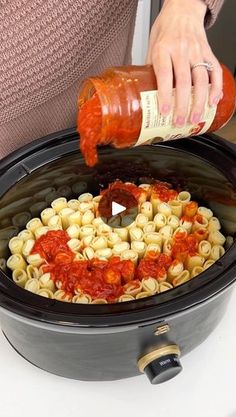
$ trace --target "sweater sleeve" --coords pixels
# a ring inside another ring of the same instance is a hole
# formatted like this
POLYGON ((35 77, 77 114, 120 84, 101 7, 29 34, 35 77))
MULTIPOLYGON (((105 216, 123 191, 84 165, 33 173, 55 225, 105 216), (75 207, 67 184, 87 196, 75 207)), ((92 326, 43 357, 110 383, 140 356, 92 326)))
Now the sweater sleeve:
POLYGON ((221 7, 223 6, 224 0, 203 0, 207 7, 208 8, 207 11, 205 18, 205 27, 208 28, 212 26, 214 24, 219 12, 220 12, 221 7))

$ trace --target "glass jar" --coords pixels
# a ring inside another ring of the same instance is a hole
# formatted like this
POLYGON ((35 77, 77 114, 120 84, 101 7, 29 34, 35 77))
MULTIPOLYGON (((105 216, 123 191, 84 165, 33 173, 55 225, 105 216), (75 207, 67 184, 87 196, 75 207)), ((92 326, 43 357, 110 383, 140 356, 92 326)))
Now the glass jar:
MULTIPOLYGON (((207 101, 201 122, 196 125, 188 123, 182 127, 173 127, 173 117, 174 109, 168 116, 162 116, 158 109, 158 92, 155 74, 152 65, 138 66, 116 67, 105 70, 100 76, 88 78, 84 83, 79 95, 78 131, 80 134, 81 150, 88 165, 93 166, 97 161, 96 146, 110 144, 117 148, 121 148, 142 145, 167 140, 181 138, 218 130, 231 118, 235 109, 235 81, 229 70, 223 64, 223 96, 217 106, 209 106, 207 101)), ((173 87, 173 106, 175 90, 173 87)), ((191 101, 189 107, 189 115, 191 110, 191 101)))

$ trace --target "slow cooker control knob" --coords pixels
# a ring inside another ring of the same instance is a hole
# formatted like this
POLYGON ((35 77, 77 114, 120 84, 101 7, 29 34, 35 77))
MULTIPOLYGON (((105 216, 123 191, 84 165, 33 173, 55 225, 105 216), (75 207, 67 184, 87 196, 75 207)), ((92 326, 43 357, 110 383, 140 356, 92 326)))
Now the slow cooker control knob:
POLYGON ((169 345, 167 346, 163 346, 152 351, 139 358, 138 362, 138 366, 139 370, 147 375, 149 379, 152 384, 158 384, 166 381, 174 377, 183 370, 179 359, 180 355, 180 348, 176 345, 169 345))

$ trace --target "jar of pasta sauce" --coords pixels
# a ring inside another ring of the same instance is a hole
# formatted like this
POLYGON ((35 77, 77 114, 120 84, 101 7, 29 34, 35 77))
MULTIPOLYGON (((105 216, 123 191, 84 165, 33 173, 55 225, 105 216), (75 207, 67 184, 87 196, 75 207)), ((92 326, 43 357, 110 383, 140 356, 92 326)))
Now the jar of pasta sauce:
MULTIPOLYGON (((79 95, 78 130, 80 134, 80 142, 81 150, 85 158, 87 165, 92 166, 98 161, 96 146, 110 144, 118 148, 130 147, 203 134, 207 132, 212 132, 222 127, 230 119, 234 112, 236 92, 234 78, 228 69, 223 64, 223 96, 217 106, 210 106, 207 99, 201 122, 196 125, 188 124, 182 127, 173 127, 173 111, 167 116, 161 115, 158 108, 158 93, 156 79, 152 65, 138 66, 116 67, 105 70, 100 76, 88 78, 84 83, 79 95)), ((173 88, 172 100, 174 105, 175 88, 173 88)), ((191 110, 191 101, 189 107, 189 115, 191 110)))

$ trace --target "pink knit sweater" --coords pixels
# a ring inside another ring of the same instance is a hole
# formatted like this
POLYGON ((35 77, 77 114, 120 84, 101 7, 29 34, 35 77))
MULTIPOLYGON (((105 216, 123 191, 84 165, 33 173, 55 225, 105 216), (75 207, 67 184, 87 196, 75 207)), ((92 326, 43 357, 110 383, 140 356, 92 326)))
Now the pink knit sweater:
MULTIPOLYGON (((50 133, 74 126, 76 121, 76 105, 78 88, 84 78, 100 73, 105 67, 130 63, 132 41, 136 11, 138 0, 5 0, 0 0, 0 158, 26 143, 50 133)), ((206 18, 206 25, 212 25, 224 0, 204 0, 208 6, 208 12, 206 18)))

